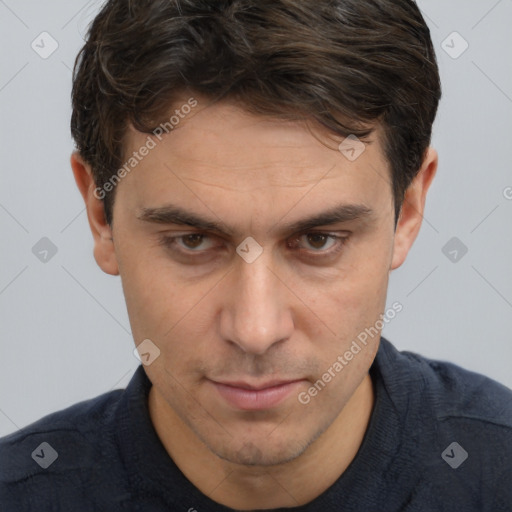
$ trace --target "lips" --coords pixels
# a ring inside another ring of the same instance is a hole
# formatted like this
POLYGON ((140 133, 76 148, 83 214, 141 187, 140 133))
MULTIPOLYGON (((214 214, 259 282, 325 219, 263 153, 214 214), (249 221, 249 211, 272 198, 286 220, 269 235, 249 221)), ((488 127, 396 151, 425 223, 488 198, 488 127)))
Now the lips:
POLYGON ((301 378, 300 380, 284 381, 269 381, 265 383, 251 384, 242 381, 230 382, 221 382, 211 381, 219 394, 228 404, 237 409, 246 410, 261 410, 270 409, 280 404, 298 388, 303 381, 301 378))
POLYGON ((241 389, 256 391, 260 391, 268 388, 277 387, 288 384, 292 382, 296 382, 298 380, 275 380, 273 381, 269 381, 265 383, 253 384, 247 383, 243 381, 229 382, 217 382, 220 384, 241 389))

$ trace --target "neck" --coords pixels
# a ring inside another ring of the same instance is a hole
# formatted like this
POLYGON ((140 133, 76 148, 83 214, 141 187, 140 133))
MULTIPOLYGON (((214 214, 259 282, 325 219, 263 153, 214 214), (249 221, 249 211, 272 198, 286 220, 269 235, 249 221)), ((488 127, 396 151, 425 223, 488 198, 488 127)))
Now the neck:
POLYGON ((284 464, 272 466, 245 466, 228 462, 216 456, 197 437, 170 409, 152 386, 149 395, 149 411, 155 429, 166 450, 180 470, 197 489, 214 501, 228 507, 240 510, 267 509, 301 506, 310 502, 331 486, 344 472, 355 457, 361 445, 369 423, 374 403, 374 392, 371 377, 367 374, 337 418, 321 436, 317 439, 297 458, 284 464))

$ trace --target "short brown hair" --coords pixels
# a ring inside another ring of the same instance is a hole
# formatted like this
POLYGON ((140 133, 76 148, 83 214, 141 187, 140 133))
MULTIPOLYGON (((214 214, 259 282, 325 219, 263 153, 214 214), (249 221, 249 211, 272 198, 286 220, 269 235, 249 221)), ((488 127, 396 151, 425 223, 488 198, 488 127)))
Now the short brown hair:
MULTIPOLYGON (((391 168, 396 219, 399 215, 405 191, 420 168, 431 139, 432 128, 441 94, 439 72, 429 30, 415 2, 409 0, 108 0, 93 21, 84 45, 76 59, 73 79, 71 131, 79 153, 91 166, 96 185, 102 187, 122 165, 124 135, 129 122, 140 131, 151 133, 157 120, 162 119, 179 92, 192 91, 212 99, 231 98, 241 102, 248 111, 276 117, 315 120, 339 136, 356 135, 364 140, 372 131, 369 124, 378 122, 383 128, 384 149, 391 168)), ((104 197, 106 221, 112 223, 114 191, 104 197)))

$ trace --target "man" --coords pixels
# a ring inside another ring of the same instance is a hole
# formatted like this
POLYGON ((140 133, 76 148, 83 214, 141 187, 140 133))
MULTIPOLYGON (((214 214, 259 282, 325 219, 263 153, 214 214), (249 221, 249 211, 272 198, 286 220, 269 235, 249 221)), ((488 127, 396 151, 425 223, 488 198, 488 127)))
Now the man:
POLYGON ((70 159, 76 181, 86 203, 97 265, 107 273, 121 277, 135 343, 142 361, 126 390, 117 390, 53 414, 5 438, 0 443, 0 501, 3 511, 181 510, 188 511, 263 510, 360 511, 512 511, 512 392, 494 381, 452 365, 397 351, 379 332, 403 308, 399 302, 385 309, 389 273, 403 263, 420 229, 427 194, 439 161, 429 142, 440 96, 439 75, 428 29, 413 0, 138 0, 109 0, 95 19, 74 73, 72 131, 78 149, 70 159))

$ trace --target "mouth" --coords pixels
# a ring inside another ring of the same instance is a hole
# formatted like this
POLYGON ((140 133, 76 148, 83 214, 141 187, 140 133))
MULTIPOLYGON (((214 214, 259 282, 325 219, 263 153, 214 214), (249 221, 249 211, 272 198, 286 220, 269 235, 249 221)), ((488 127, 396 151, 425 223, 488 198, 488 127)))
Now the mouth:
POLYGON ((279 405, 295 391, 304 381, 304 379, 297 380, 281 381, 269 381, 265 383, 251 384, 242 381, 230 382, 222 382, 210 381, 216 389, 223 400, 236 409, 250 411, 270 409, 279 405))

